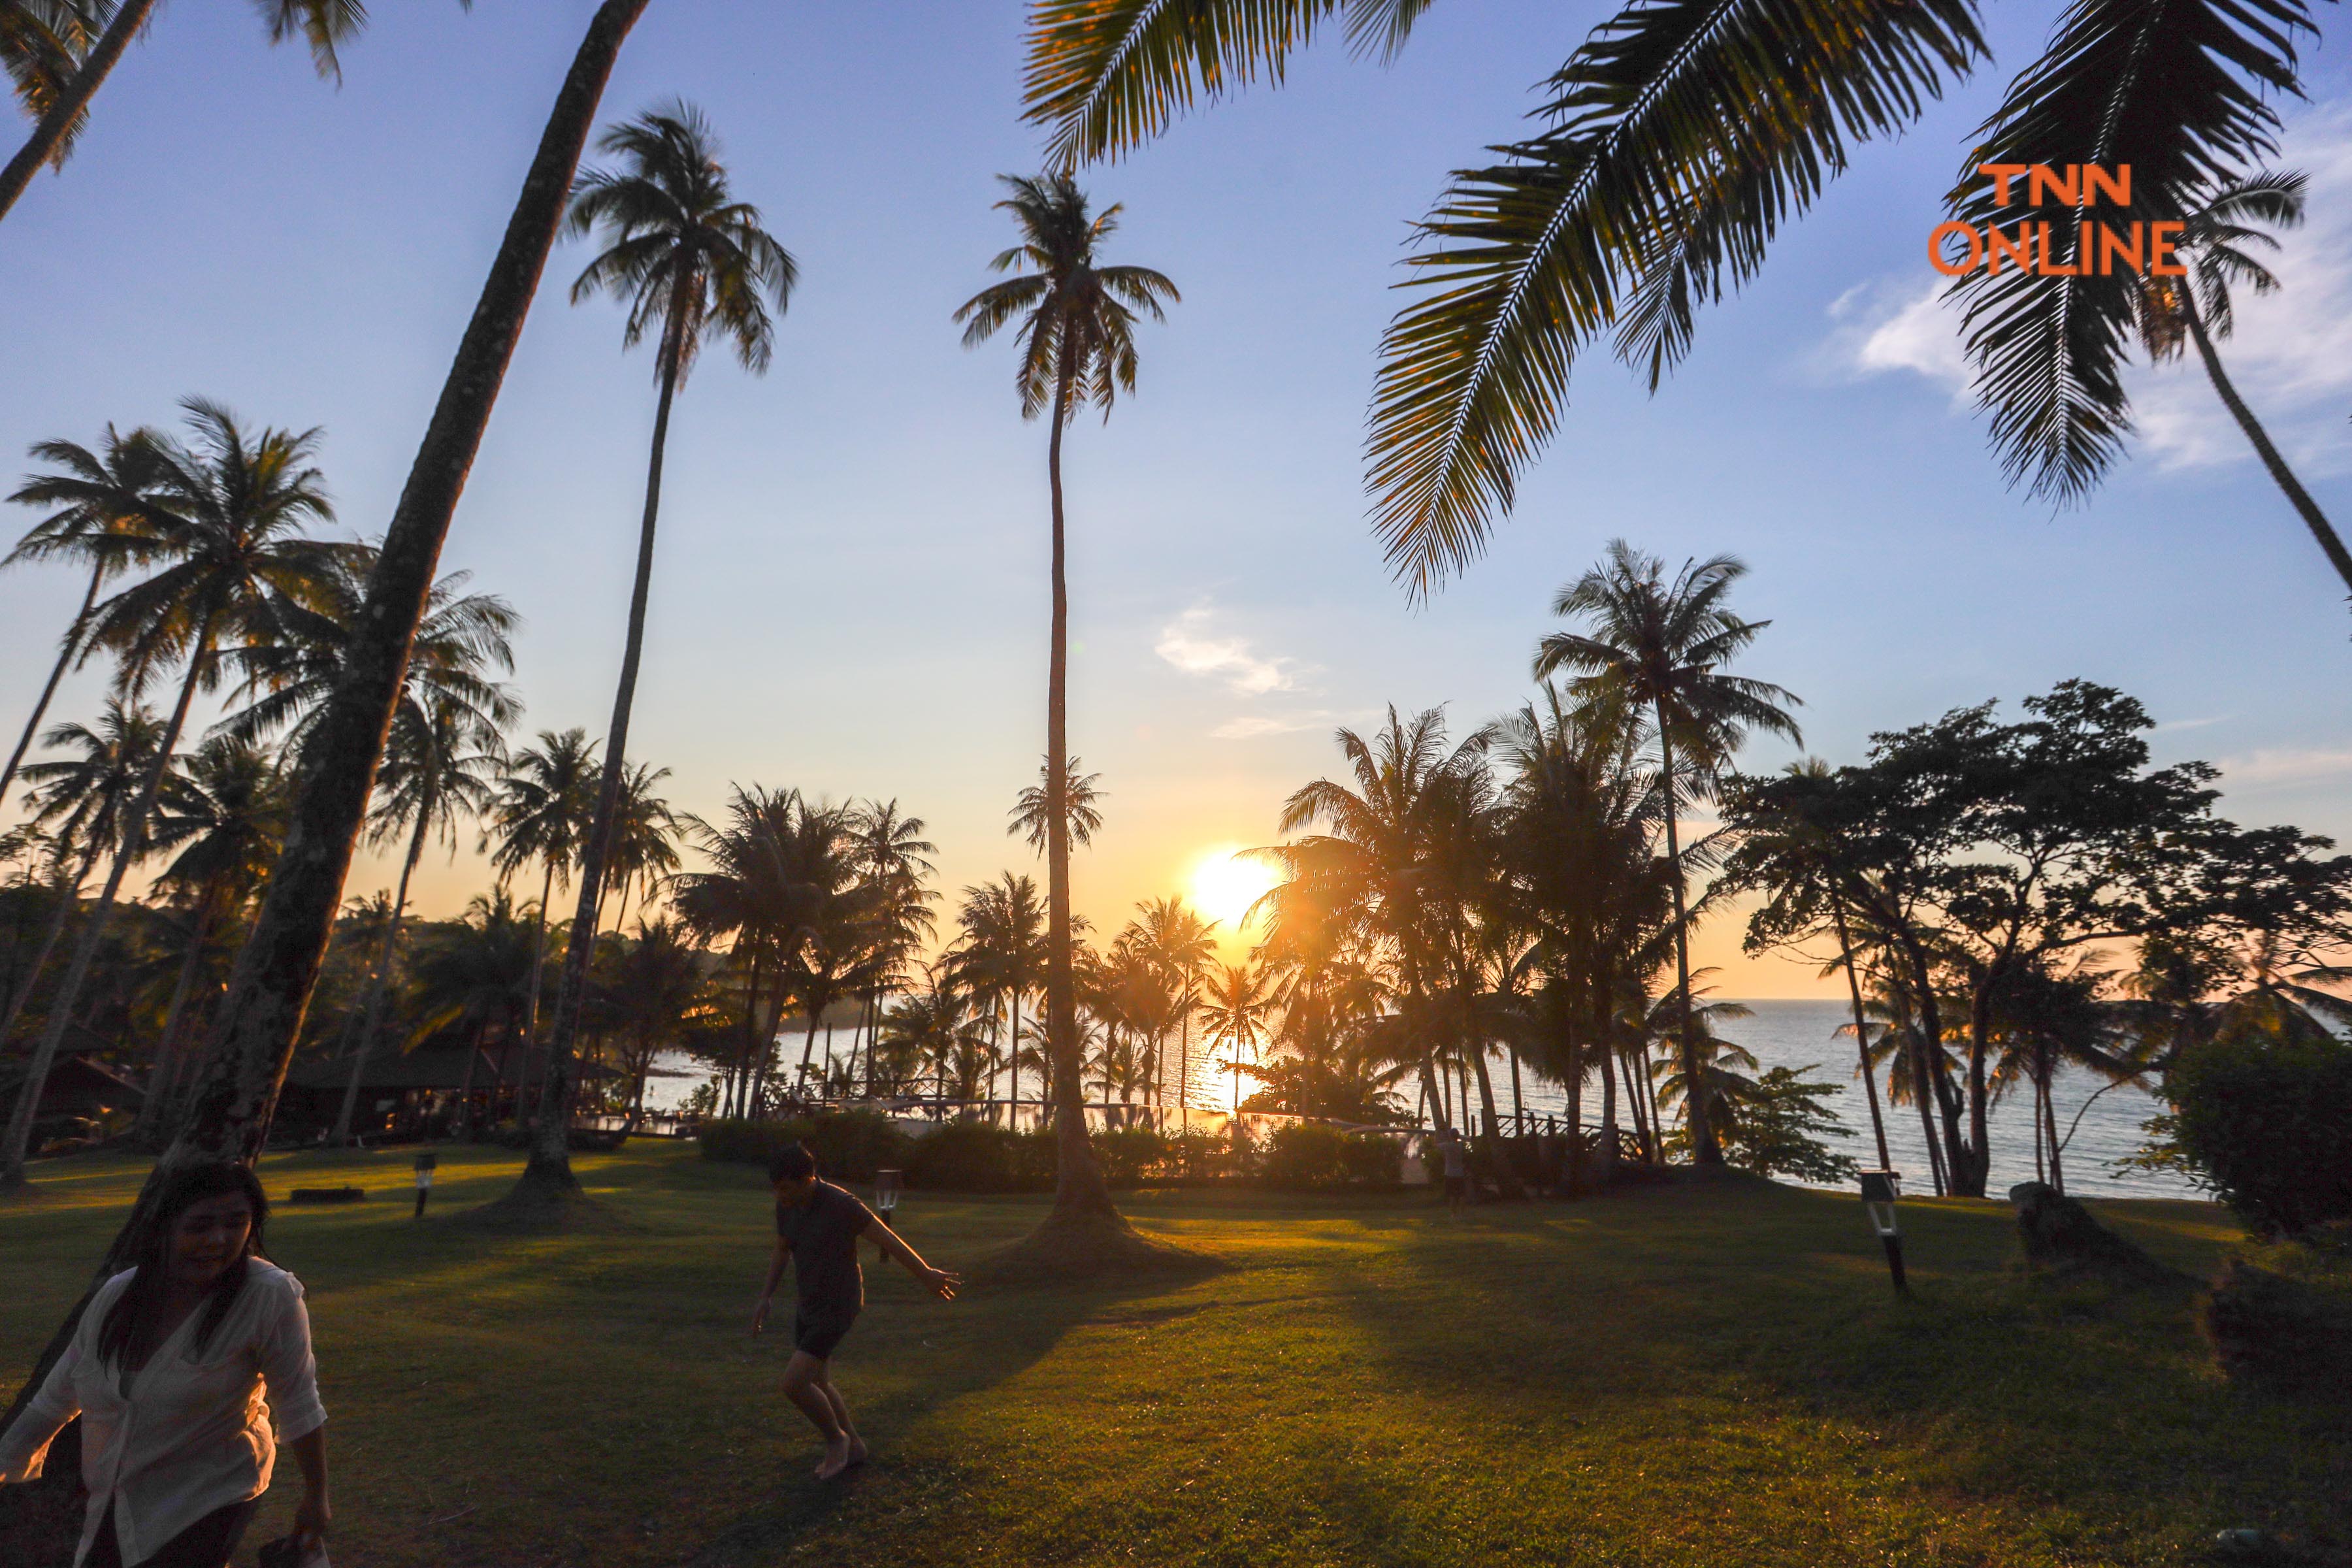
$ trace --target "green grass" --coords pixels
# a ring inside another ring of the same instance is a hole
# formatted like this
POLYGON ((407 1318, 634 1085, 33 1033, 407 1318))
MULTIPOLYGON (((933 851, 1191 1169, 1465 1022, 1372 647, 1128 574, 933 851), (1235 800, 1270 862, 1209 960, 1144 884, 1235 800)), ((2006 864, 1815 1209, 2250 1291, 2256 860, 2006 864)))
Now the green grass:
MULTIPOLYGON (((758 1173, 644 1143, 579 1162, 583 1182, 629 1222, 625 1232, 514 1239, 449 1224, 451 1213, 504 1190, 513 1155, 445 1151, 432 1218, 410 1222, 404 1158, 291 1156, 264 1166, 274 1197, 300 1181, 357 1180, 376 1200, 351 1209, 278 1211, 272 1247, 310 1288, 336 1470, 337 1561, 372 1568, 657 1564, 2146 1564, 2199 1561, 2217 1529, 2258 1525, 2330 1560, 2352 1540, 2352 1433, 2340 1414, 2252 1396, 2221 1383, 2194 1329, 2189 1292, 2055 1286, 2020 1276, 2005 1205, 1906 1203, 1915 1299, 1896 1301, 1853 1198, 1751 1184, 1647 1189, 1601 1202, 1487 1208, 1454 1224, 1421 1197, 1347 1202, 1197 1193, 1138 1197, 1129 1209, 1143 1228, 1219 1256, 1227 1270, 1187 1283, 975 1292, 950 1307, 919 1299, 898 1271, 868 1263, 870 1309, 836 1363, 877 1461, 845 1485, 816 1484, 813 1439, 775 1388, 789 1343, 744 1334, 769 1241, 769 1205, 758 1173)), ((118 1218, 140 1172, 126 1163, 79 1159, 47 1167, 40 1201, 0 1205, 0 1378, 21 1375, 118 1218)), ((900 1216, 915 1244, 950 1267, 1034 1224, 1040 1203, 916 1195, 900 1216)), ((2222 1211, 2189 1203, 2112 1202, 2100 1212, 2167 1260, 2201 1275, 2237 1236, 2222 1211)), ((259 1528, 278 1525, 292 1500, 281 1487, 259 1528)))

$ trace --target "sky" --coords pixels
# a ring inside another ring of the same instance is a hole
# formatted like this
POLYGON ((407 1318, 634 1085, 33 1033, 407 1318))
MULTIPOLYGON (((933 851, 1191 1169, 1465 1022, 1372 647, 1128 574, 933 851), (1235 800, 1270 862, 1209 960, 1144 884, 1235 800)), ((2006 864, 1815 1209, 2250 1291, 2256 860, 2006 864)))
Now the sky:
MULTIPOLYGON (((1873 733, 2084 676, 2137 695, 2158 720, 2157 756, 2216 762, 2230 816, 2352 837, 2352 632, 2340 584, 2192 367, 2139 373, 2131 456, 2085 507, 2061 512, 2006 488, 1970 405, 1925 245, 1969 138, 2056 15, 2049 5, 1990 11, 1995 60, 1896 141, 1868 145, 1740 296, 1706 312, 1691 359, 1654 395, 1612 360, 1580 366, 1562 425, 1481 561, 1418 606, 1391 582, 1365 520, 1360 444, 1375 352, 1410 231, 1454 169, 1524 130, 1532 89, 1607 10, 1512 0, 1434 5, 1393 66, 1353 59, 1335 41, 1083 182, 1125 209, 1110 258, 1160 268, 1182 291, 1167 324, 1142 330, 1139 390, 1066 440, 1073 603, 1072 746, 1106 791, 1107 828, 1075 870, 1076 908, 1105 929, 1234 848, 1274 842, 1282 798, 1340 764, 1332 731, 1442 704, 1459 735, 1522 701, 1552 595, 1620 536, 1672 561, 1730 551, 1749 565, 1734 607, 1770 624, 1739 668, 1801 696, 1805 752, 1857 762, 1873 733)), ((965 351, 950 316, 1012 236, 992 177, 1035 169, 1042 142, 1018 118, 1022 7, 1007 0, 900 0, 886 6, 654 0, 604 99, 606 121, 685 97, 717 127, 736 182, 801 268, 767 375, 707 354, 675 414, 633 753, 661 767, 677 809, 716 814, 734 782, 899 803, 929 823, 947 892, 1035 862, 1002 825, 1043 752, 1047 532, 1045 428, 1019 418, 1009 342, 965 351)), ((125 57, 63 175, 41 175, 0 231, 0 466, 37 440, 174 419, 183 396, 218 398, 256 425, 315 427, 344 533, 381 533, 591 3, 499 0, 378 6, 337 88, 237 6, 182 3, 125 57)), ((623 352, 617 308, 564 297, 585 255, 566 244, 552 259, 443 557, 523 615, 515 680, 529 730, 604 727, 620 653, 655 395, 649 353, 623 352)), ((2244 302, 2226 362, 2325 510, 2352 515, 2352 73, 2316 47, 2280 160, 2312 175, 2311 222, 2286 240, 2279 296, 2244 302)), ((0 724, 20 726, 80 588, 66 570, 0 573, 0 724)), ((1696 943, 1726 996, 1827 994, 1810 964, 1740 954, 1739 921, 1721 919, 1696 943)), ((419 907, 451 914, 488 879, 468 839, 419 873, 419 907)), ((103 694, 96 670, 69 684, 56 716, 87 717, 103 694)), ((393 868, 374 855, 354 867, 352 894, 388 885, 393 868)), ((1743 765, 1769 770, 1799 753, 1777 740, 1750 745, 1743 765)))

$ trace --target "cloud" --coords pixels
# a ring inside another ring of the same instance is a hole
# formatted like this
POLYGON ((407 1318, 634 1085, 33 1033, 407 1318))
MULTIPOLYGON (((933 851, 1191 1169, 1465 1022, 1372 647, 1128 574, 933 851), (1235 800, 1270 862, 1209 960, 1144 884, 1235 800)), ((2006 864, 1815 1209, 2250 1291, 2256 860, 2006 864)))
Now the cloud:
POLYGON ((1205 604, 1190 608, 1162 630, 1154 649, 1160 658, 1185 674, 1222 678, 1235 694, 1255 697, 1297 689, 1297 670, 1290 658, 1262 657, 1253 652, 1250 640, 1238 637, 1215 637, 1209 634, 1215 613, 1205 604))
POLYGON ((2265 748, 2239 758, 2223 758, 2216 763, 2228 785, 2257 787, 2299 784, 2352 774, 2352 750, 2335 748, 2265 748))
POLYGON ((1325 709, 1286 717, 1247 715, 1232 719, 1210 731, 1210 738, 1223 740, 1247 740, 1271 735, 1319 730, 1357 716, 1325 709))
MULTIPOLYGON (((2236 331, 2216 346, 2224 369, 2294 466, 2308 477, 2352 470, 2352 441, 2346 440, 2343 406, 2352 391, 2352 103, 2339 100, 2289 120, 2275 168, 2301 170, 2309 176, 2305 226, 2279 236, 2281 248, 2263 258, 2283 285, 2279 292, 2260 299, 2244 288, 2233 289, 2236 331)), ((1828 310, 1832 325, 1816 359, 1820 367, 1846 379, 1912 374, 1951 392, 1956 411, 1970 406, 1958 310, 1943 302, 1943 279, 1881 279, 1848 289, 1828 310)), ((2139 445, 2165 470, 2253 460, 2252 448, 2214 392, 2192 347, 2185 360, 2153 368, 2140 363, 2126 374, 2139 445)))

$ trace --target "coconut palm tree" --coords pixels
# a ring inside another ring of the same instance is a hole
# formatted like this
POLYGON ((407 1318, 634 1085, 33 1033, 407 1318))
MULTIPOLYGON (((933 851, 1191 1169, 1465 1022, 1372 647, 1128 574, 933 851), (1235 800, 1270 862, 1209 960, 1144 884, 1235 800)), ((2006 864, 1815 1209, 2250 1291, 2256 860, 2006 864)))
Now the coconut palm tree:
MULTIPOLYGON (((429 604, 441 549, 557 233, 577 165, 618 52, 648 0, 601 0, 565 75, 380 547, 361 619, 308 749, 286 844, 232 974, 179 1136, 159 1172, 186 1158, 257 1156, 341 906, 343 880, 367 814, 382 745, 405 687, 407 653, 429 604)), ((133 1230, 124 1230, 109 1254, 120 1258, 133 1230)))
MULTIPOLYGON (((1654 387, 1692 344, 1696 311, 1758 274, 1782 224, 1805 212, 1864 141, 1897 136, 1989 56, 1972 0, 1744 0, 1712 7, 1628 0, 1542 81, 1536 132, 1496 149, 1502 161, 1460 170, 1422 222, 1409 261, 1413 296, 1384 334, 1367 447, 1375 529, 1399 577, 1418 595, 1480 553, 1495 519, 1511 508, 1518 478, 1559 426, 1577 361, 1604 342, 1654 387)), ((2306 0, 2194 0, 2158 7, 2126 0, 2069 0, 2042 54, 2015 78, 2000 110, 1970 136, 1952 207, 1976 228, 2034 219, 2020 178, 2012 212, 1975 169, 1988 154, 2049 167, 2131 168, 2133 202, 2117 222, 2186 218, 2200 193, 2273 153, 2279 100, 2301 93, 2297 38, 2315 32, 2306 0)), ((1025 118, 1045 127, 1055 167, 1120 155, 1158 134, 1202 98, 1216 99, 1263 74, 1279 82, 1291 54, 1336 25, 1362 51, 1391 58, 1429 7, 1423 0, 1043 0, 1031 9, 1025 118)), ((1958 281, 1980 404, 2007 470, 2053 500, 2079 498, 2116 458, 2130 426, 2120 369, 2131 344, 2137 279, 2074 266, 2072 233, 2061 233, 2056 269, 1977 270, 1958 281)))
POLYGON ((1024 419, 1051 414, 1047 468, 1051 495, 1051 612, 1045 770, 1048 919, 1047 1028, 1057 1127, 1057 1191, 1049 1227, 1107 1220, 1121 1225, 1093 1156, 1085 1128, 1077 1042, 1069 885, 1070 827, 1066 793, 1073 773, 1066 733, 1067 595, 1061 450, 1065 430, 1081 405, 1091 402, 1107 418, 1118 391, 1134 389, 1137 362, 1133 331, 1138 310, 1164 321, 1164 304, 1180 299, 1174 284, 1150 268, 1103 265, 1098 249, 1117 227, 1119 205, 1094 214, 1084 193, 1066 174, 1035 177, 999 176, 1009 195, 996 205, 1013 216, 1021 242, 994 258, 991 270, 1014 275, 971 298, 956 311, 967 347, 978 345, 1017 319, 1021 355, 1015 380, 1024 419))
POLYGON ((156 849, 177 852, 157 883, 184 896, 187 910, 187 940, 156 1047, 134 1135, 151 1141, 164 1124, 173 1084, 179 1076, 184 1016, 200 963, 222 923, 246 904, 274 860, 283 831, 286 804, 283 780, 268 752, 251 741, 218 734, 198 748, 164 788, 152 837, 156 849))
POLYGON ((659 919, 649 924, 640 920, 635 940, 615 942, 601 961, 597 976, 599 1021, 604 1033, 619 1041, 619 1067, 627 1088, 630 1126, 643 1118, 645 1087, 655 1059, 662 1051, 681 1043, 710 1006, 710 987, 702 964, 703 954, 679 922, 659 919))
POLYGON ((614 925, 616 931, 625 921, 632 888, 641 889, 640 911, 656 887, 680 865, 675 844, 682 828, 667 800, 655 793, 655 787, 670 775, 670 770, 637 763, 625 767, 620 797, 615 808, 605 861, 605 891, 617 897, 618 906, 614 925))
POLYGON ((32 785, 33 826, 47 833, 51 872, 51 915, 34 959, 7 1000, 5 1015, 0 1016, 0 1047, 8 1042, 72 914, 79 909, 81 889, 102 855, 120 848, 122 820, 152 769, 163 726, 150 710, 110 698, 95 730, 74 721, 58 726, 42 738, 46 748, 79 754, 33 764, 25 771, 32 785))
MULTIPOLYGON (((860 877, 877 891, 869 922, 871 951, 861 1029, 867 1038, 867 1093, 877 1092, 872 1041, 884 992, 905 983, 917 953, 936 935, 936 921, 929 906, 941 896, 925 884, 935 872, 936 846, 922 837, 928 827, 921 818, 903 815, 896 799, 887 803, 873 801, 854 809, 853 831, 858 842, 860 877)), ((853 1064, 857 1043, 853 1036, 853 1064)))
POLYGON ((1779 686, 1724 673, 1723 668, 1770 623, 1746 621, 1729 611, 1725 600, 1747 568, 1733 556, 1686 562, 1669 584, 1661 562, 1613 540, 1602 563, 1560 590, 1552 613, 1590 621, 1591 631, 1549 633, 1539 644, 1533 671, 1538 680, 1573 671, 1570 693, 1580 700, 1601 700, 1649 710, 1667 792, 1664 821, 1673 877, 1677 1005, 1685 1020, 1680 1049, 1685 1078, 1698 1084, 1686 1107, 1694 1157, 1699 1164, 1720 1164, 1721 1152, 1708 1124, 1705 1081, 1698 1077, 1695 1027, 1689 1022, 1688 918, 1678 825, 1680 803, 1704 795, 1732 760, 1749 730, 1762 730, 1801 744, 1801 731, 1787 709, 1800 700, 1779 686))
POLYGON ((502 720, 512 708, 483 711, 441 692, 425 692, 403 704, 396 712, 378 779, 378 804, 372 816, 372 840, 379 845, 407 841, 388 922, 383 937, 350 1077, 331 1139, 338 1146, 349 1141, 360 1088, 375 1044, 384 1001, 392 983, 410 880, 429 841, 437 837, 456 857, 461 820, 483 815, 495 800, 496 782, 505 764, 502 720))
POLYGON ((1180 898, 1160 898, 1139 902, 1139 920, 1131 924, 1134 944, 1159 976, 1163 1003, 1157 1010, 1157 1034, 1162 1036, 1171 1025, 1180 1033, 1180 1126, 1188 1119, 1190 1028, 1206 982, 1212 974, 1217 951, 1215 933, 1219 921, 1205 921, 1180 898))
MULTIPOLYGON (((1062 795, 1070 843, 1087 847, 1104 822, 1097 803, 1106 793, 1097 788, 1100 773, 1084 773, 1082 760, 1073 756, 1067 760, 1062 795)), ((1023 835, 1034 852, 1042 858, 1047 850, 1050 789, 1046 763, 1041 763, 1038 784, 1023 787, 1008 815, 1007 836, 1023 835)))
MULTIPOLYGON (((153 807, 196 693, 218 684, 221 648, 272 640, 279 634, 281 605, 320 602, 331 570, 330 550, 299 535, 308 523, 332 519, 321 476, 310 464, 319 433, 265 429, 250 438, 227 409, 200 398, 185 401, 193 444, 150 433, 139 491, 118 499, 115 510, 139 519, 133 533, 96 537, 92 545, 149 563, 153 570, 93 609, 89 640, 119 657, 118 687, 135 694, 165 668, 184 664, 176 701, 163 730, 150 775, 121 821, 122 844, 67 969, 43 1037, 35 1048, 30 1084, 43 1083, 104 932, 126 872, 144 856, 153 807)), ((22 1148, 0 1149, 0 1186, 21 1182, 22 1148)))
MULTIPOLYGON (((1011 1069, 1011 1117, 1017 1127, 1020 1109, 1020 1040, 1023 1000, 1041 987, 1047 971, 1046 915, 1033 879, 1007 871, 994 883, 965 888, 958 916, 960 934, 946 956, 945 973, 969 995, 986 998, 992 1029, 1001 1022, 1000 1007, 1009 1009, 1009 1026, 997 1040, 996 1057, 1011 1069)), ((1041 1101, 1048 1097, 1041 1087, 1041 1101)))
MULTIPOLYGON (((37 121, 70 87, 80 60, 102 26, 106 6, 103 0, 0 0, 0 73, 5 73, 23 110, 37 121)), ((79 128, 78 121, 66 126, 51 163, 61 167, 74 132, 79 128)))
POLYGON ((480 848, 489 855, 501 886, 536 863, 542 872, 542 891, 534 914, 534 958, 523 1025, 526 1041, 537 1039, 551 894, 557 886, 567 885, 593 811, 596 746, 579 727, 563 731, 541 731, 538 745, 513 752, 486 816, 487 825, 480 848))
MULTIPOLYGON (((0 217, 4 217, 43 163, 61 168, 90 102, 132 39, 148 28, 158 0, 7 0, 0 5, 0 41, 7 38, 9 12, 44 19, 58 44, 50 50, 29 39, 28 47, 46 57, 31 82, 18 75, 19 95, 38 118, 29 139, 0 173, 0 217)), ((362 0, 255 0, 275 46, 299 35, 309 45, 319 76, 341 82, 339 47, 357 35, 367 16, 362 0)))
POLYGON ((756 1109, 755 1085, 764 1081, 783 994, 779 984, 762 1025, 762 982, 779 970, 780 946, 801 902, 789 854, 792 818, 799 807, 797 793, 737 785, 731 791, 725 822, 719 825, 689 816, 686 826, 709 865, 708 869, 682 873, 671 880, 671 901, 688 928, 704 942, 731 938, 731 959, 744 979, 739 1090, 748 1109, 756 1109))
POLYGON ((1209 1042, 1224 1047, 1231 1053, 1228 1064, 1234 1074, 1233 1114, 1238 1117, 1241 1102, 1239 1089, 1244 1050, 1255 1058, 1270 1030, 1270 1016, 1276 1005, 1271 979, 1262 967, 1246 962, 1241 964, 1223 963, 1211 974, 1201 1009, 1209 1042))
MULTIPOLYGON (((758 374, 772 358, 774 316, 783 311, 797 274, 795 262, 764 228, 757 208, 733 200, 716 140, 699 111, 681 102, 605 131, 597 147, 619 164, 583 174, 571 203, 566 226, 577 237, 598 237, 604 247, 572 283, 572 302, 609 291, 628 303, 624 346, 635 346, 651 327, 656 333, 656 374, 659 390, 628 624, 594 815, 583 850, 574 931, 594 931, 625 791, 624 765, 650 589, 663 462, 673 400, 693 368, 705 338, 731 340, 740 363, 758 374)), ((541 1129, 517 1194, 560 1194, 577 1191, 570 1172, 564 1122, 572 1080, 570 1054, 593 942, 573 941, 567 949, 549 1042, 541 1129)))
POLYGON ((2138 296, 2140 334, 2153 363, 2179 357, 2185 341, 2192 342, 2215 391, 2344 582, 2352 591, 2352 553, 2273 445, 2222 367, 2213 342, 2231 336, 2234 320, 2231 286, 2242 285, 2259 296, 2277 291, 2280 281, 2250 253, 2256 248, 2276 251, 2277 240, 2254 224, 2291 229, 2303 222, 2306 178, 2301 173, 2284 172, 2229 182, 2187 215, 2178 248, 2189 269, 2183 278, 2148 277, 2138 296))
POLYGON ((89 574, 83 599, 60 642, 58 655, 5 768, 0 768, 0 802, 2 805, 67 670, 89 652, 86 638, 99 596, 110 575, 131 568, 136 557, 123 547, 137 531, 139 510, 152 468, 149 440, 143 431, 125 437, 110 426, 95 451, 62 439, 36 443, 30 456, 53 467, 50 473, 32 475, 7 499, 19 504, 57 509, 26 532, 0 565, 59 561, 88 566, 89 574), (113 548, 100 542, 113 539, 113 548))

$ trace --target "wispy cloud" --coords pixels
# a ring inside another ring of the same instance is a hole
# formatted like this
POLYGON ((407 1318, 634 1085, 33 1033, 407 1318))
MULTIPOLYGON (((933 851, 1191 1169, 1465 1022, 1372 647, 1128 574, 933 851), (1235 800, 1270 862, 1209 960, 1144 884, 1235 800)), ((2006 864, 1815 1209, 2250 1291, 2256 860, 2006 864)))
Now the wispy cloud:
MULTIPOLYGON (((2342 406, 2352 388, 2352 102, 2338 101, 2290 121, 2276 167, 2299 169, 2309 176, 2306 226, 2280 236, 2280 250, 2263 258, 2283 285, 2279 293, 2259 299, 2243 288, 2234 290, 2236 331, 2217 346, 2225 369, 2297 469, 2322 476, 2352 468, 2352 442, 2345 439, 2342 406)), ((1819 360, 1832 374, 1853 377, 1913 374, 1950 391, 1957 409, 1969 407, 1968 366, 1960 346, 1958 312, 1943 301, 1945 280, 1928 278, 1859 284, 1830 306, 1832 326, 1819 360)), ((2166 470, 2252 459, 2250 447, 2216 395, 2192 350, 2184 361, 2126 373, 2139 446, 2166 470)))
POLYGON ((1236 717, 1209 731, 1211 738, 1222 740, 1247 740, 1271 735, 1320 730, 1349 721, 1360 715, 1327 710, 1315 710, 1282 717, 1250 715, 1236 717))
POLYGON ((1221 679, 1237 694, 1253 697, 1298 689, 1299 668, 1287 658, 1263 656, 1254 651, 1250 640, 1240 636, 1214 636, 1215 611, 1205 604, 1193 606, 1162 629, 1154 650, 1161 659, 1186 674, 1221 679))
POLYGON ((2352 750, 2335 748, 2265 748, 2241 757, 2221 759, 2216 763, 2228 785, 2257 787, 2305 783, 2352 774, 2352 750))

